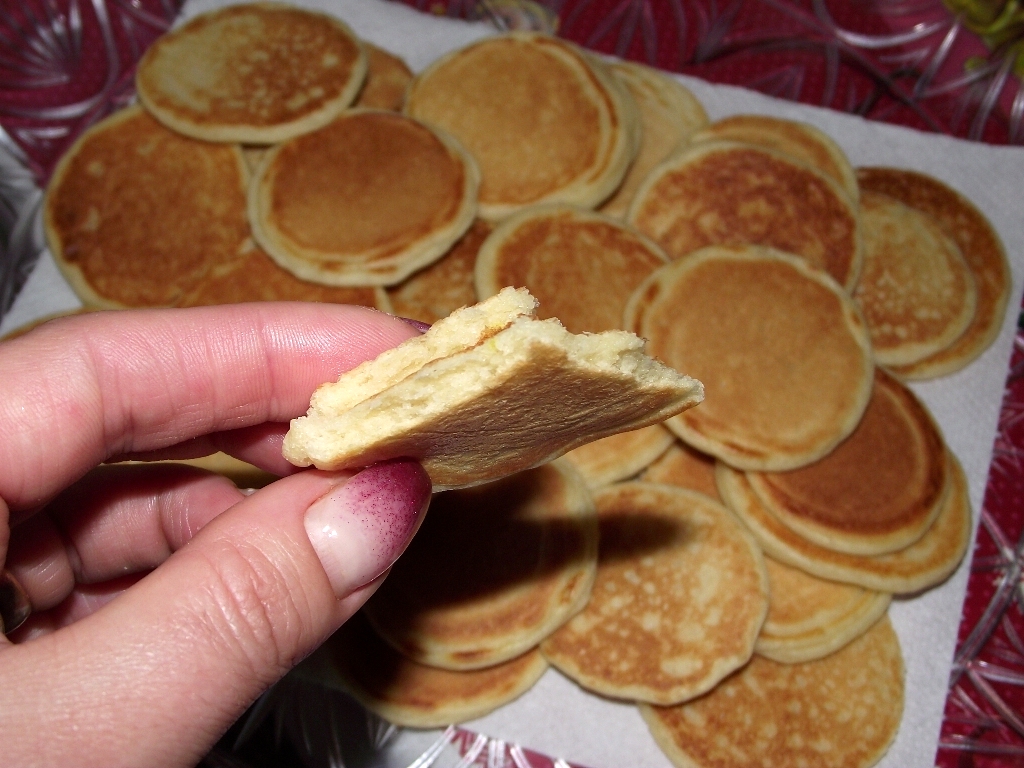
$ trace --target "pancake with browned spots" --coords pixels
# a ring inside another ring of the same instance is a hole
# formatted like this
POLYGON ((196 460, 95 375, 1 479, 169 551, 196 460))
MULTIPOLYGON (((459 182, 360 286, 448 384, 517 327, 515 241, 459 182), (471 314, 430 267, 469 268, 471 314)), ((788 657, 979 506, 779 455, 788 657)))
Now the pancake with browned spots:
POLYGON ((630 130, 636 119, 624 113, 637 110, 625 90, 620 88, 603 66, 590 64, 587 55, 568 42, 540 34, 519 32, 486 39, 441 57, 415 78, 407 94, 406 113, 443 128, 463 143, 481 167, 480 212, 487 219, 498 220, 525 206, 549 202, 565 202, 592 207, 610 195, 620 183, 637 148, 636 138, 630 130))
POLYGON ((695 449, 678 440, 667 451, 644 471, 639 479, 645 482, 663 483, 703 493, 720 502, 715 477, 715 458, 695 449))
POLYGON ((809 541, 826 548, 858 555, 876 555, 903 549, 922 537, 938 515, 949 487, 943 439, 937 424, 913 393, 881 369, 876 369, 874 389, 865 413, 853 433, 824 458, 808 466, 784 473, 748 473, 747 479, 763 504, 778 520, 809 541))
POLYGON ((60 269, 85 305, 103 308, 174 306, 212 271, 234 262, 251 245, 245 207, 247 173, 238 147, 191 140, 164 127, 138 106, 118 112, 85 132, 58 163, 48 187, 44 209, 44 225, 50 249, 60 269))
POLYGON ((654 68, 633 62, 613 63, 610 68, 613 75, 627 87, 638 109, 641 126, 641 142, 639 150, 622 183, 613 196, 600 206, 601 212, 614 217, 624 217, 633 198, 642 181, 652 169, 682 147, 693 133, 708 125, 708 118, 704 108, 693 94, 678 81, 654 68))
POLYGON ((393 284, 441 257, 472 223, 475 214, 478 173, 473 159, 450 137, 413 119, 386 111, 350 110, 326 127, 275 146, 264 159, 249 191, 249 216, 257 242, 283 267, 300 278, 330 285, 356 286, 393 284))
POLYGON ((797 257, 769 249, 749 246, 741 249, 709 247, 658 269, 634 294, 624 316, 629 330, 649 340, 648 353, 675 369, 690 371, 706 385, 706 399, 699 407, 669 419, 665 424, 688 444, 744 469, 767 471, 793 469, 819 460, 851 433, 859 421, 869 400, 874 375, 867 331, 852 300, 834 280, 797 257))
POLYGON ((572 206, 537 206, 520 212, 499 225, 482 246, 476 262, 475 275, 477 294, 482 299, 493 295, 506 286, 525 287, 540 301, 539 318, 556 317, 569 331, 594 333, 623 328, 623 312, 632 293, 654 270, 666 263, 668 259, 657 245, 631 228, 609 217, 572 206))
POLYGON ((461 307, 468 306, 477 301, 474 279, 474 270, 480 247, 492 231, 491 225, 478 218, 470 228, 441 259, 413 274, 402 283, 386 289, 395 314, 428 323, 436 322, 461 307))
POLYGON ((846 193, 834 180, 803 162, 772 150, 734 142, 716 140, 693 144, 653 170, 638 191, 626 220, 660 244, 671 258, 679 258, 711 244, 737 247, 749 244, 767 246, 801 256, 812 265, 828 272, 839 284, 850 290, 856 283, 861 268, 862 250, 857 208, 846 193))
POLYGON ((398 653, 376 634, 362 613, 356 613, 297 671, 300 675, 313 677, 318 684, 337 685, 350 694, 365 707, 390 723, 413 728, 435 728, 478 718, 518 697, 532 686, 548 667, 538 650, 534 649, 506 662, 483 669, 467 671, 444 670, 416 663, 398 653))
POLYGON ((360 42, 343 22, 332 16, 277 3, 256 3, 232 6, 202 14, 157 39, 140 60, 136 74, 136 87, 141 102, 158 120, 179 133, 209 141, 267 144, 282 141, 326 125, 353 101, 366 75, 366 57, 360 42))
POLYGON ((891 371, 904 379, 926 379, 946 375, 963 368, 990 346, 1001 329, 1011 288, 1010 268, 1001 239, 986 218, 966 197, 937 179, 922 173, 902 169, 874 167, 858 169, 857 176, 862 189, 884 194, 932 217, 947 236, 957 244, 973 276, 977 293, 977 302, 974 317, 966 331, 948 347, 913 364, 889 366, 891 371))
POLYGON ((401 111, 405 102, 406 91, 413 78, 413 74, 404 60, 392 53, 372 44, 364 43, 367 56, 368 68, 366 79, 354 104, 357 107, 395 111, 401 111))
POLYGON ((864 234, 864 268, 854 295, 869 327, 875 359, 882 365, 908 365, 927 358, 951 345, 971 325, 977 302, 977 292, 971 271, 955 242, 945 234, 933 218, 882 194, 865 190, 861 200, 861 216, 864 234))
POLYGON ((841 553, 815 545, 785 526, 767 510, 751 487, 744 473, 732 469, 720 461, 716 466, 716 478, 721 495, 729 507, 754 534, 767 555, 824 579, 859 585, 867 589, 898 594, 916 593, 943 581, 954 571, 966 552, 972 533, 971 510, 963 471, 955 457, 947 452, 951 486, 936 521, 921 538, 903 550, 883 555, 863 556, 841 553))
POLYGON ((436 495, 421 530, 364 610, 378 632, 405 656, 424 664, 452 670, 481 669, 513 658, 529 650, 582 608, 588 597, 596 569, 598 528, 592 500, 583 480, 566 461, 560 460, 481 486, 436 495))
POLYGON ((904 665, 898 639, 886 617, 860 638, 837 653, 816 661, 788 666, 756 656, 747 667, 703 698, 672 708, 642 706, 640 711, 658 744, 673 763, 681 768, 734 768, 738 766, 771 766, 775 768, 804 768, 808 766, 828 766, 832 768, 867 768, 880 760, 897 734, 904 706, 904 665))
POLYGON ((798 159, 828 175, 844 189, 854 203, 859 200, 859 188, 856 175, 846 155, 831 137, 810 124, 771 116, 750 114, 730 116, 715 122, 692 137, 692 141, 728 140, 765 147, 798 159))
POLYGON ((579 471, 590 488, 597 488, 635 476, 659 457, 676 441, 675 436, 662 426, 656 424, 636 430, 621 433, 597 440, 568 452, 565 456, 579 471))
POLYGON ((755 653, 781 663, 793 664, 822 658, 840 649, 870 629, 886 611, 893 597, 889 594, 865 589, 857 586, 824 580, 766 557, 770 596, 768 613, 755 647, 755 653))
POLYGON ((617 483, 594 493, 600 522, 600 551, 597 577, 587 607, 541 644, 541 651, 551 664, 586 688, 607 696, 663 704, 678 703, 702 694, 748 661, 767 609, 767 581, 762 556, 754 540, 722 505, 703 495, 670 486, 647 483, 617 483))

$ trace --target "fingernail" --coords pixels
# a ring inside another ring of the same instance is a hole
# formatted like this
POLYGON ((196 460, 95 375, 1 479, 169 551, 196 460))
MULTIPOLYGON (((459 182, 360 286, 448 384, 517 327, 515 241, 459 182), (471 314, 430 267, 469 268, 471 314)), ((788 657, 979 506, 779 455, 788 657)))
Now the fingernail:
POLYGON ((334 488, 309 507, 304 518, 305 529, 336 594, 340 598, 369 583, 385 572, 403 552, 417 529, 430 500, 432 482, 418 462, 408 459, 399 459, 373 465, 352 476, 347 482, 334 488))
POLYGON ((416 329, 421 333, 424 333, 430 329, 431 325, 428 323, 410 318, 395 315, 396 318, 410 325, 416 329))

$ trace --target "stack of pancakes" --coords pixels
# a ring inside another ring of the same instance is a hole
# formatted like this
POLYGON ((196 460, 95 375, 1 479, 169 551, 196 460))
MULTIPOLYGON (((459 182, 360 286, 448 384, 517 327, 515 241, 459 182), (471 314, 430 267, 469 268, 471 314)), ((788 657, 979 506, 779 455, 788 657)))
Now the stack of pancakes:
POLYGON ((45 227, 63 273, 89 307, 179 306, 254 300, 298 299, 366 304, 430 323, 514 284, 540 299, 540 317, 556 317, 573 333, 625 329, 649 339, 649 353, 706 384, 706 402, 663 423, 580 447, 550 465, 481 487, 438 494, 422 531, 375 598, 310 664, 386 718, 417 728, 473 718, 523 693, 550 664, 596 694, 636 702, 667 755, 679 765, 871 765, 892 742, 902 713, 903 675, 899 645, 885 614, 893 595, 912 595, 943 581, 963 558, 973 528, 963 472, 926 408, 902 382, 949 374, 971 363, 994 339, 1002 322, 1011 281, 1003 246, 982 214, 958 192, 923 174, 895 168, 853 168, 835 142, 811 125, 743 114, 711 124, 698 101, 675 80, 641 65, 610 64, 557 39, 527 33, 494 37, 453 52, 414 77, 399 60, 358 40, 336 19, 279 5, 238 6, 191 20, 155 45, 138 69, 140 102, 88 131, 61 162, 48 189, 45 227))

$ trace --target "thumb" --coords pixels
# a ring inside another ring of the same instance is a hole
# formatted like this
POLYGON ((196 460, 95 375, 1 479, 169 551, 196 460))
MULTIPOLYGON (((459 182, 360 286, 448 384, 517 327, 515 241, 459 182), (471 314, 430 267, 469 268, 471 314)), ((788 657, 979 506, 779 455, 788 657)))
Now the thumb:
POLYGON ((262 691, 318 646, 368 598, 415 532, 429 503, 431 483, 417 462, 402 460, 374 465, 354 475, 308 471, 277 481, 223 513, 156 570, 96 613, 54 634, 9 649, 0 654, 0 711, 4 711, 4 759, 18 765, 193 766, 262 691))

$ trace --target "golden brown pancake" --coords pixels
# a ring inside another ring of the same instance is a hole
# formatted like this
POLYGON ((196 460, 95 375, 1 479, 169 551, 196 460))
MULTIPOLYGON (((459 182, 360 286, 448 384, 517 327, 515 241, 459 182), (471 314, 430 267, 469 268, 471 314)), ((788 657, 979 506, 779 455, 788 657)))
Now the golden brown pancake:
POLYGON ((440 58, 414 79, 407 96, 406 113, 447 130, 463 143, 481 167, 480 214, 491 221, 503 218, 523 206, 546 202, 565 202, 592 207, 612 193, 624 176, 636 147, 626 110, 636 110, 602 66, 592 66, 584 53, 568 42, 536 33, 521 32, 485 39, 440 58))
POLYGON ((247 174, 239 148, 193 140, 166 129, 139 107, 130 107, 107 118, 84 133, 58 163, 48 187, 44 211, 44 224, 50 249, 60 269, 85 304, 96 308, 174 306, 212 270, 234 261, 246 249, 249 233, 245 210, 247 174))
POLYGON ((354 99, 366 75, 366 56, 358 39, 343 22, 332 16, 276 3, 255 3, 228 7, 202 14, 157 39, 140 60, 136 74, 136 86, 141 103, 164 125, 188 136, 209 141, 267 144, 282 141, 326 125, 354 99))
POLYGON ((766 557, 770 599, 768 613, 755 647, 755 653, 781 663, 794 664, 822 658, 838 650, 866 632, 884 615, 893 597, 889 594, 867 590, 856 586, 821 579, 766 557))
POLYGON ((809 542, 785 526, 766 509, 748 483, 745 475, 719 462, 716 466, 716 478, 721 495, 729 507, 753 533, 767 554, 777 560, 822 578, 861 586, 867 589, 898 594, 915 593, 942 582, 956 569, 969 545, 972 531, 971 512, 965 477, 959 463, 952 454, 947 452, 951 486, 936 521, 923 537, 903 550, 883 555, 861 556, 835 552, 809 542))
POLYGON ((686 143, 692 134, 708 125, 708 118, 704 108, 692 93, 676 80, 651 67, 636 63, 623 61, 612 64, 610 68, 614 76, 627 87, 639 111, 642 138, 639 151, 620 187, 600 208, 603 214, 620 218, 624 217, 639 185, 651 170, 686 143))
POLYGON ((977 303, 977 293, 971 272, 954 241, 945 235, 933 218, 882 194, 866 191, 861 198, 861 216, 864 235, 864 264, 860 281, 854 294, 871 332, 875 360, 884 365, 904 365, 920 361, 951 345, 970 326, 977 303))
POLYGON ((783 473, 748 473, 747 480, 761 501, 778 520, 808 540, 820 546, 849 554, 874 555, 901 550, 921 538, 937 517, 948 491, 948 476, 942 434, 926 409, 907 388, 878 368, 872 395, 863 417, 850 436, 825 457, 809 466, 783 473))
POLYGON ((645 180, 631 206, 626 220, 660 244, 671 258, 679 258, 708 245, 742 246, 749 244, 773 247, 805 258, 811 264, 828 272, 837 282, 849 290, 856 284, 861 265, 862 253, 857 209, 843 189, 831 178, 804 163, 774 151, 740 143, 714 140, 690 145, 654 170, 645 180))
POLYGON ((764 147, 795 158, 823 172, 839 184, 855 203, 859 198, 859 188, 856 175, 845 154, 831 137, 810 124, 763 115, 734 115, 715 122, 692 137, 693 142, 720 140, 734 141, 764 147))
POLYGON ((258 173, 260 166, 270 147, 269 145, 243 145, 241 150, 250 178, 258 173))
POLYGON ((324 128, 271 148, 249 190, 249 214, 256 240, 282 266, 301 278, 331 285, 391 285, 441 257, 471 224, 476 210, 477 170, 474 162, 453 139, 408 117, 384 111, 350 110, 324 128))
POLYGON ((383 289, 376 287, 333 287, 301 280, 277 264, 258 247, 251 247, 246 253, 233 261, 213 268, 178 302, 177 306, 198 306, 260 301, 303 301, 348 304, 372 307, 385 311, 392 311, 383 289))
POLYGON ((678 440, 668 450, 642 473, 640 480, 647 482, 668 484, 702 493, 717 501, 721 501, 715 480, 715 457, 702 453, 678 440))
POLYGON ((556 317, 571 333, 597 332, 623 328, 623 311, 632 293, 654 270, 667 262, 667 258, 658 246, 636 231, 609 217, 572 206, 559 205, 529 208, 504 221, 482 245, 475 266, 476 290, 481 299, 493 295, 506 286, 525 287, 540 300, 539 318, 556 317))
POLYGON ((853 431, 864 411, 871 392, 873 368, 867 331, 852 300, 832 278, 796 257, 769 249, 750 246, 742 249, 710 247, 662 267, 636 290, 626 311, 627 328, 649 340, 649 353, 677 370, 688 370, 706 384, 707 397, 700 407, 667 420, 666 425, 690 445, 744 469, 776 472, 806 465, 824 456, 853 431))
POLYGON ((656 424, 637 430, 617 434, 587 444, 568 452, 565 456, 581 474, 590 488, 597 488, 635 476, 665 452, 675 441, 675 436, 662 426, 656 424))
POLYGON ((368 69, 366 79, 353 106, 393 111, 401 111, 404 105, 406 90, 413 77, 412 73, 407 64, 398 56, 371 44, 363 43, 367 55, 368 69))
POLYGON ((673 708, 641 706, 641 713, 660 747, 674 764, 683 768, 734 768, 738 766, 770 766, 774 768, 800 768, 823 766, 834 768, 867 768, 882 758, 897 733, 904 706, 904 668, 899 642, 887 618, 877 622, 869 632, 839 652, 821 660, 791 666, 755 657, 747 667, 702 698, 673 708))
POLYGON ((362 613, 357 613, 332 636, 300 670, 316 677, 318 683, 338 684, 365 707, 390 723, 413 728, 435 728, 478 718, 518 697, 532 686, 548 667, 538 650, 534 649, 514 659, 485 669, 469 671, 450 671, 419 664, 404 657, 379 638, 362 613))
POLYGON ((754 540, 723 506, 703 495, 665 485, 646 483, 620 483, 595 492, 600 525, 600 551, 597 577, 587 607, 540 645, 548 661, 587 689, 612 697, 664 704, 677 703, 701 695, 748 661, 767 609, 767 583, 762 556, 754 540))
POLYGON ((588 597, 596 570, 598 529, 592 499, 581 477, 562 459, 487 485, 435 495, 418 535, 365 608, 368 618, 383 638, 409 658, 423 664, 454 670, 481 669, 513 658, 529 650, 582 608, 588 597))
POLYGON ((1009 264, 1000 238, 986 218, 967 198, 935 178, 918 172, 893 168, 874 167, 858 169, 857 176, 862 189, 884 194, 932 217, 944 232, 957 244, 973 275, 977 294, 977 303, 974 318, 965 332, 948 347, 916 363, 889 367, 895 374, 904 379, 925 379, 946 375, 964 367, 979 356, 995 339, 1001 328, 1011 287, 1011 278, 1009 264))
POLYGON ((470 228, 441 259, 412 275, 403 282, 386 290, 395 314, 428 323, 436 322, 457 309, 475 303, 477 299, 474 283, 474 269, 480 247, 492 231, 491 225, 478 218, 470 228))

